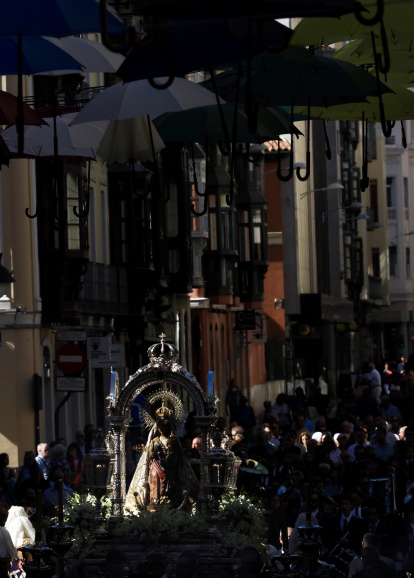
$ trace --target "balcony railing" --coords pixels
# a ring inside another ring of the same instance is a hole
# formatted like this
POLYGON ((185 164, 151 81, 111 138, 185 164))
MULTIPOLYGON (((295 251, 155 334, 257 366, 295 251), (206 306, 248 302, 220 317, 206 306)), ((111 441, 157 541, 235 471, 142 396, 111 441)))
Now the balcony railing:
POLYGON ((387 215, 388 221, 395 221, 396 219, 396 207, 388 207, 387 210, 387 215))
POLYGON ((82 288, 80 292, 79 307, 81 311, 86 312, 102 314, 121 315, 128 315, 128 309, 127 272, 125 268, 97 263, 89 262, 87 268, 86 272, 82 279, 82 288))

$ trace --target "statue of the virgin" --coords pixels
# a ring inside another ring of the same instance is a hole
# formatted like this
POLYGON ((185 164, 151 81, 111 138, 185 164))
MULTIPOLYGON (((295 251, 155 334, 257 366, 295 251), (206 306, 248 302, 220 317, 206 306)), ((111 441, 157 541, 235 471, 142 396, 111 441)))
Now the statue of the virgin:
POLYGON ((162 405, 156 410, 156 420, 146 417, 146 423, 152 423, 147 442, 138 464, 127 494, 124 509, 125 513, 136 513, 144 509, 152 509, 162 504, 168 504, 174 507, 179 507, 185 499, 195 500, 199 490, 199 483, 189 462, 182 450, 181 444, 176 435, 173 410, 166 406, 163 399, 162 405))

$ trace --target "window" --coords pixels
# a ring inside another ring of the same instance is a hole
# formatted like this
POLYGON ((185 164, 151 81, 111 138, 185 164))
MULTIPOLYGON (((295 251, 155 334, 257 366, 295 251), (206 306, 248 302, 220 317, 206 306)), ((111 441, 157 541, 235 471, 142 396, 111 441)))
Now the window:
POLYGON ((390 276, 396 277, 397 275, 397 247, 395 246, 390 246, 389 249, 389 264, 390 272, 389 270, 390 276))
MULTIPOLYGON (((404 208, 407 209, 409 208, 409 192, 408 179, 409 178, 405 177, 403 179, 403 183, 404 203, 404 208)), ((408 218, 408 210, 405 214, 405 218, 409 219, 408 218)))
POLYGON ((239 239, 239 249, 240 261, 243 262, 250 261, 251 257, 250 252, 250 238, 249 219, 249 215, 247 210, 239 210, 238 213, 239 239))
POLYGON ((387 207, 395 207, 395 182, 394 177, 387 177, 386 181, 387 203, 387 207))
POLYGON ((67 202, 68 224, 68 250, 80 250, 80 240, 79 219, 72 210, 79 210, 79 174, 68 173, 66 176, 67 202))
POLYGON ((345 267, 344 276, 346 282, 352 282, 352 236, 349 234, 344 234, 344 269, 345 267))
POLYGON ((114 171, 109 173, 109 214, 111 226, 111 263, 118 265, 129 265, 139 268, 154 268, 152 218, 150 208, 150 195, 145 195, 138 191, 138 186, 143 183, 133 182, 131 172, 120 172, 114 171))
POLYGON ((369 124, 368 122, 367 132, 368 148, 367 153, 368 157, 368 161, 372 161, 376 159, 377 158, 376 139, 376 135, 375 133, 376 127, 375 123, 370 122, 369 124))
POLYGON ((407 246, 405 251, 406 257, 406 278, 411 278, 411 272, 410 253, 410 248, 408 247, 407 246))
POLYGON ((372 266, 373 276, 378 277, 378 279, 381 275, 380 274, 380 257, 379 248, 372 248, 372 266))
POLYGON ((375 224, 379 221, 378 210, 378 186, 377 179, 370 179, 370 205, 372 212, 372 219, 375 224))
POLYGON ((66 193, 66 197, 65 201, 66 205, 65 209, 67 214, 67 226, 66 249, 74 255, 76 254, 82 254, 89 249, 88 214, 89 195, 88 184, 88 180, 85 173, 86 163, 81 163, 64 162, 64 180, 63 184, 66 193))

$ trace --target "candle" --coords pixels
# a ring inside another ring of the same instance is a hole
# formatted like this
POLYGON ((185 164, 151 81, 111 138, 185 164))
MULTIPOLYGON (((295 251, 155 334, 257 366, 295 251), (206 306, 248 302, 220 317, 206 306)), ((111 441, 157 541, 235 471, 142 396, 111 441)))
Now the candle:
POLYGON ((58 501, 58 515, 59 525, 63 525, 63 481, 64 480, 60 479, 57 481, 58 501))
POLYGON ((37 493, 36 517, 36 523, 35 528, 36 532, 36 536, 35 538, 36 542, 40 542, 41 540, 42 518, 42 494, 43 494, 42 490, 38 490, 37 493))
POLYGON ((208 391, 207 389, 208 396, 212 395, 213 393, 214 371, 209 371, 208 374, 208 391))
POLYGON ((116 385, 117 372, 111 370, 110 392, 110 396, 111 394, 115 399, 117 398, 116 385))

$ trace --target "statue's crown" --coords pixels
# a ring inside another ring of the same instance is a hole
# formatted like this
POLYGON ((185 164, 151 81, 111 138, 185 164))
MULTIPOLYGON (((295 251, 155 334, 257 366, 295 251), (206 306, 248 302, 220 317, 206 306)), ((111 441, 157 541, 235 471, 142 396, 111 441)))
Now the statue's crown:
POLYGON ((164 402, 163 402, 161 407, 157 409, 155 413, 156 413, 157 417, 161 419, 167 420, 172 416, 173 412, 174 411, 170 409, 164 405, 164 402))

